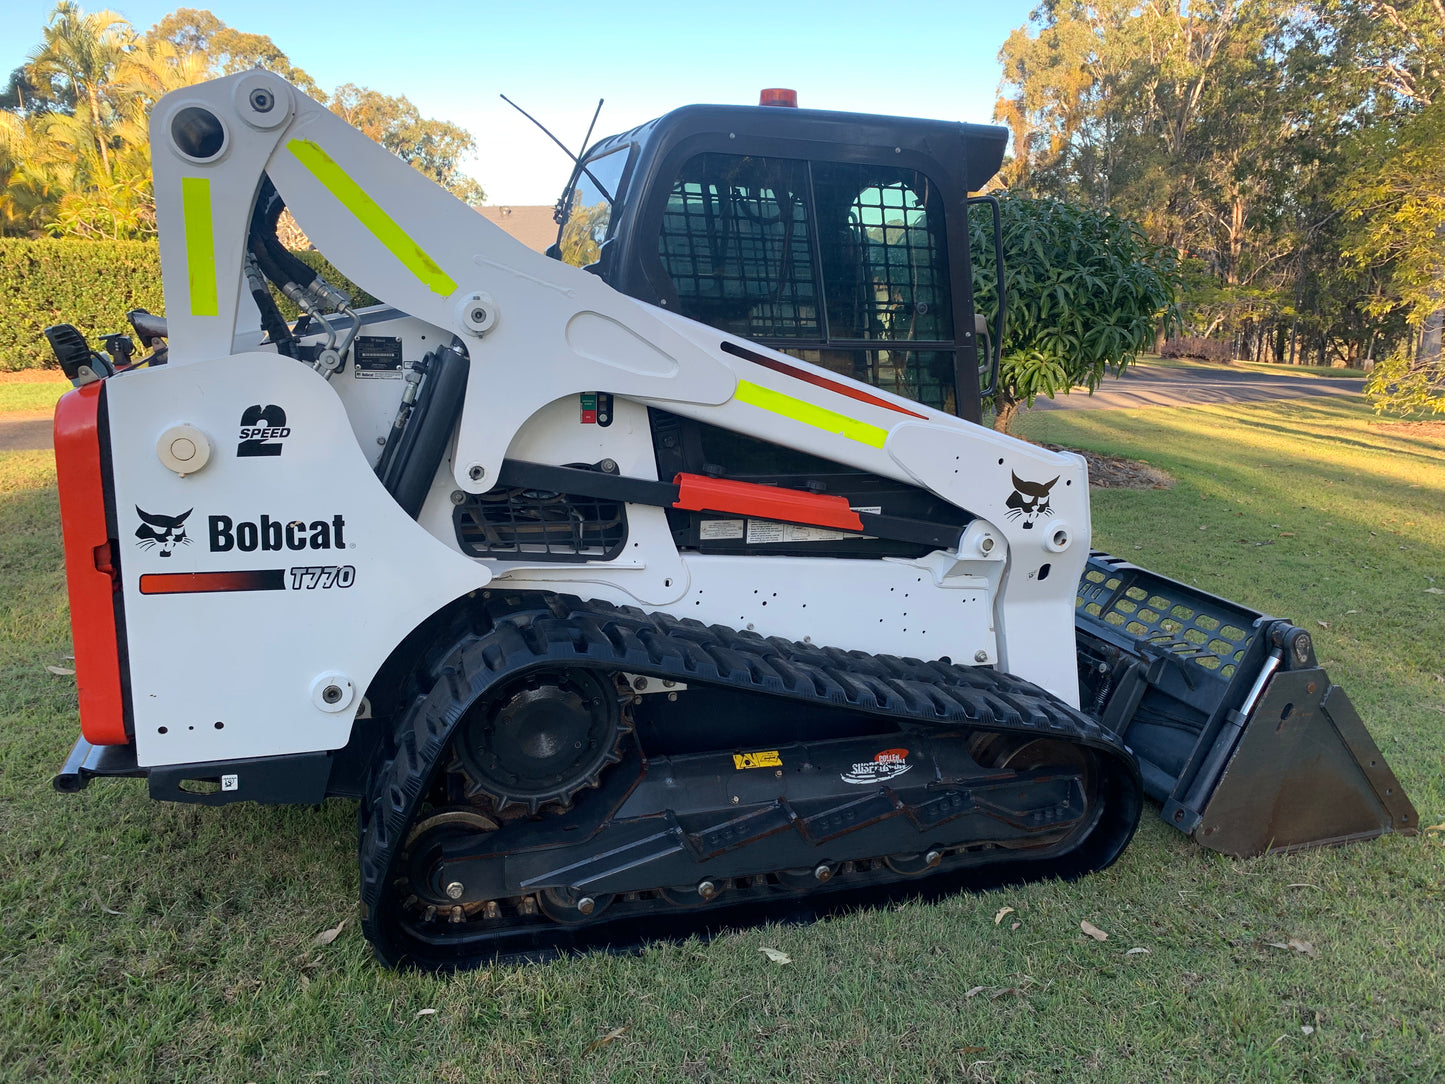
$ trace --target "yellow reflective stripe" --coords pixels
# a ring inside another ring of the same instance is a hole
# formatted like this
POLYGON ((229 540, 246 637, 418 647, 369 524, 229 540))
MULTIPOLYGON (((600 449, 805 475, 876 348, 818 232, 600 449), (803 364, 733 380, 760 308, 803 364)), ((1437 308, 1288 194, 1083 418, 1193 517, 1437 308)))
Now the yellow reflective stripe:
POLYGON ((181 177, 182 202, 191 316, 218 316, 218 293, 216 273, 213 219, 210 180, 204 177, 181 177))
POLYGON ((737 400, 792 419, 801 423, 879 448, 883 447, 888 435, 888 430, 852 418, 780 392, 746 381, 739 381, 733 397, 737 400))
POLYGON ((458 286, 425 251, 314 141, 294 139, 287 143, 288 149, 306 169, 424 285, 439 295, 449 296, 458 286))

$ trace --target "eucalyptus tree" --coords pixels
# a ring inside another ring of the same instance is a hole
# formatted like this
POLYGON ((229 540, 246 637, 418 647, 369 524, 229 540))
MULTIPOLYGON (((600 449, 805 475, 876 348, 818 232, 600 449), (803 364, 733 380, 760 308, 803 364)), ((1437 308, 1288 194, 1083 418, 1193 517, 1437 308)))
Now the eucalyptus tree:
POLYGON ((1341 58, 1348 56, 1359 81, 1359 96, 1372 107, 1347 144, 1351 165, 1332 201, 1349 222, 1343 254, 1382 283, 1366 304, 1375 315, 1402 315, 1417 333, 1403 342, 1373 371, 1367 391, 1380 410, 1445 413, 1445 360, 1442 356, 1442 329, 1445 325, 1445 4, 1438 0, 1404 0, 1393 4, 1367 0, 1335 0, 1321 4, 1320 10, 1338 29, 1335 45, 1341 58))

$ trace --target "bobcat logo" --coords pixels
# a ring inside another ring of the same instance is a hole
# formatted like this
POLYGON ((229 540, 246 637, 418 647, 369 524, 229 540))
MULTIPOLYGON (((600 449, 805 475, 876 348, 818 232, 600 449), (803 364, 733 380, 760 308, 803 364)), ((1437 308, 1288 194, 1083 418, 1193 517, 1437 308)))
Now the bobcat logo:
POLYGON ((1052 515, 1049 493, 1059 477, 1045 483, 1033 482, 1021 479, 1015 472, 1012 476, 1014 489, 1006 503, 1008 518, 1016 520, 1022 518, 1022 529, 1032 529, 1035 523, 1041 516, 1052 515))
POLYGON ((167 558, 171 556, 176 545, 190 545, 190 540, 186 533, 184 522, 194 509, 189 510, 177 516, 171 516, 148 513, 136 506, 136 510, 142 522, 135 532, 138 547, 148 550, 159 547, 158 556, 167 558))

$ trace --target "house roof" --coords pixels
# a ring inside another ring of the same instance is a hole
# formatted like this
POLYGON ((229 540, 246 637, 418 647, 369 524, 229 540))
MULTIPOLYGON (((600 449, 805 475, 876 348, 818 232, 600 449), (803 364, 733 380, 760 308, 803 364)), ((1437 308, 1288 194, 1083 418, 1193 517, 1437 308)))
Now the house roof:
POLYGON ((479 208, 481 214, 528 247, 538 252, 543 252, 556 240, 558 228, 553 217, 553 206, 533 206, 489 205, 479 208))

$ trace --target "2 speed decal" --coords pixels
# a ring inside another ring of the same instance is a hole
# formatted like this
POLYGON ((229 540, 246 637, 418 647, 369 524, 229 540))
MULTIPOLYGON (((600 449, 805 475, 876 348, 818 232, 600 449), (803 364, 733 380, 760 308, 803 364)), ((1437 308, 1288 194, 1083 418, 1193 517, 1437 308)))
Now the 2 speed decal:
POLYGON ((289 437, 292 430, 287 425, 287 415, 283 408, 274 404, 257 404, 246 407, 241 416, 237 457, 273 457, 282 455, 284 437, 289 437))

